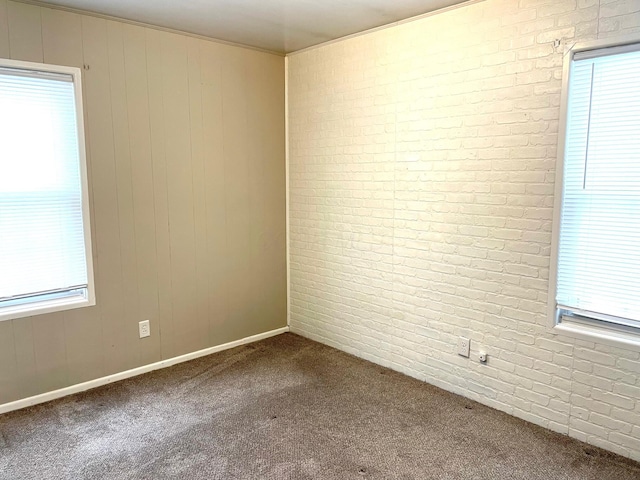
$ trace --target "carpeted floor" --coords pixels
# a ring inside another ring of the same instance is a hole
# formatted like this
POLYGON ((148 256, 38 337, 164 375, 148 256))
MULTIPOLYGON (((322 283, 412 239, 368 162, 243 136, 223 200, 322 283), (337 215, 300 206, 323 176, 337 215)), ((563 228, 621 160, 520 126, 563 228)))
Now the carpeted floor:
POLYGON ((614 480, 640 479, 640 465, 551 432, 418 381, 297 336, 286 334, 45 404, 0 416, 0 479, 346 479, 538 479, 614 480))

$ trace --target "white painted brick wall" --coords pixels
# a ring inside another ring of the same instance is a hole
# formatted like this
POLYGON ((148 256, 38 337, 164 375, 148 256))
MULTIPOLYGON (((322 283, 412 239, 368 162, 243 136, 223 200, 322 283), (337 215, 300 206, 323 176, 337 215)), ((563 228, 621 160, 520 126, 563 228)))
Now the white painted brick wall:
POLYGON ((640 0, 488 0, 297 54, 289 57, 291 326, 294 331, 562 433, 640 460, 640 353, 552 335, 546 317, 551 229, 563 49, 573 41, 640 32, 640 0), (472 360, 456 356, 456 338, 461 335, 472 338, 472 360), (473 360, 481 348, 491 356, 487 366, 473 360), (560 49, 552 47, 555 38, 563 40, 560 49))

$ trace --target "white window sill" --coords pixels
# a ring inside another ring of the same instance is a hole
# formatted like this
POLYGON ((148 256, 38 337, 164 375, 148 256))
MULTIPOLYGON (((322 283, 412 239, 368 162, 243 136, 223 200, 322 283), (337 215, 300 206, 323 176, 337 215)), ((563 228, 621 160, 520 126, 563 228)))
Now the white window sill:
POLYGON ((33 302, 7 307, 0 308, 0 321, 9 320, 37 315, 57 312, 84 307, 95 306, 95 301, 92 297, 87 298, 85 295, 75 295, 62 298, 38 302, 33 302))
POLYGON ((581 340, 604 344, 615 347, 631 350, 640 350, 640 334, 629 332, 619 331, 604 327, 592 326, 565 319, 553 327, 553 333, 580 339, 581 340))

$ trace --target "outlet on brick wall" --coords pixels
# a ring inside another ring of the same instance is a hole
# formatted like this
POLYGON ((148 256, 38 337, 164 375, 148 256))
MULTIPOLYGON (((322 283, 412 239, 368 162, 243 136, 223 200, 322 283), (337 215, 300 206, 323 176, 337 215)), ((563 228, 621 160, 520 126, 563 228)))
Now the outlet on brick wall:
POLYGON ((469 338, 459 337, 458 341, 457 350, 458 355, 469 358, 470 354, 470 342, 469 338))

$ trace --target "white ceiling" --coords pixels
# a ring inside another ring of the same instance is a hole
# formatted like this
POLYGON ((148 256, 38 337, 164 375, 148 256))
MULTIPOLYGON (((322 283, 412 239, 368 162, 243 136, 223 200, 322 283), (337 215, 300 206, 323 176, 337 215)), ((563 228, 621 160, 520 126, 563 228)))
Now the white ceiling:
POLYGON ((287 53, 355 33, 463 2, 465 0, 44 0, 45 3, 89 11, 197 34, 276 52, 287 53))

